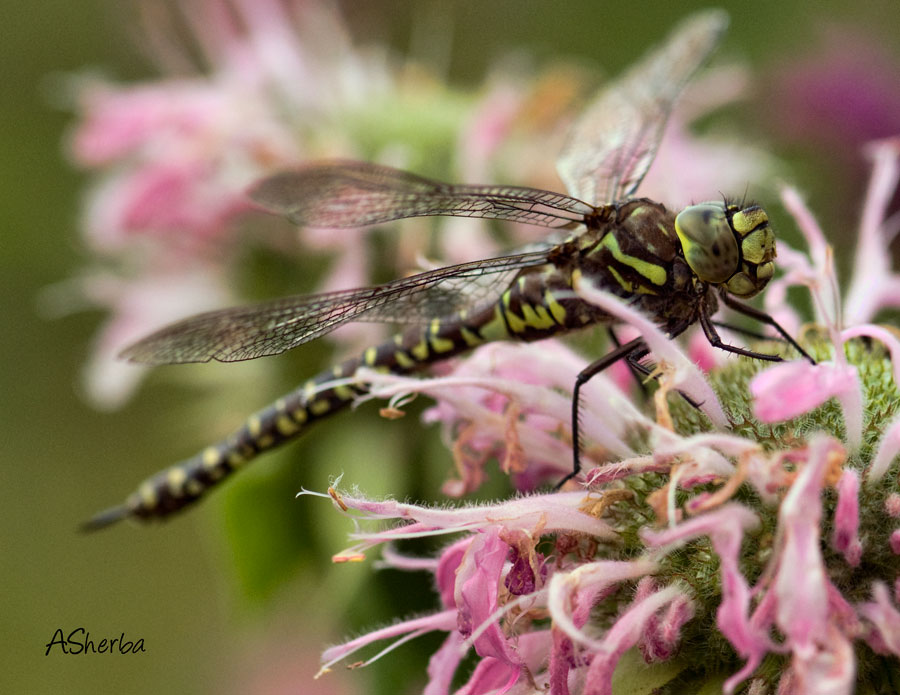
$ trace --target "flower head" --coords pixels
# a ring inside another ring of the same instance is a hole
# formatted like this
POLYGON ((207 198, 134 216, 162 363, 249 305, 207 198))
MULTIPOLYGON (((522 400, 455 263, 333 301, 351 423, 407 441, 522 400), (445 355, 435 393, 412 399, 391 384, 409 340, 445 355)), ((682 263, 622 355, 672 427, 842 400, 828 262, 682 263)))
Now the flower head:
MULTIPOLYGON (((407 621, 325 653, 329 666, 346 652, 389 636, 405 638, 428 628, 447 632, 444 644, 430 661, 428 693, 445 693, 465 651, 473 649, 477 664, 462 692, 613 693, 613 675, 633 647, 663 683, 696 692, 707 679, 722 678, 725 692, 852 693, 861 679, 898 668, 900 560, 895 460, 899 453, 897 340, 888 328, 870 323, 877 306, 893 306, 898 298, 885 288, 868 310, 849 311, 841 303, 828 244, 794 190, 783 194, 810 246, 809 256, 789 249, 786 274, 774 286, 801 285, 811 293, 821 328, 807 331, 806 345, 818 362, 787 362, 771 367, 741 357, 711 367, 704 377, 675 344, 636 311, 588 285, 574 290, 640 332, 659 363, 657 393, 650 413, 622 387, 600 375, 585 387, 582 405, 586 470, 578 486, 550 494, 527 492, 570 466, 568 405, 573 381, 584 363, 562 346, 495 344, 479 349, 444 376, 425 379, 366 373, 374 397, 400 399, 413 392, 426 393, 438 402, 425 419, 440 422, 456 454, 460 479, 448 489, 460 495, 480 485, 495 458, 526 496, 494 504, 435 509, 332 491, 337 506, 360 523, 393 518, 397 526, 354 533, 355 545, 339 557, 359 558, 372 547, 402 538, 451 534, 456 539, 427 564, 386 549, 387 564, 417 566, 435 573, 442 606, 431 618, 407 621)), ((896 140, 874 144, 873 186, 866 204, 862 253, 885 255, 892 233, 883 220, 884 204, 900 155, 896 140)), ((895 272, 883 262, 877 271, 887 279, 895 272)), ((774 342, 757 349, 787 351, 774 342)))

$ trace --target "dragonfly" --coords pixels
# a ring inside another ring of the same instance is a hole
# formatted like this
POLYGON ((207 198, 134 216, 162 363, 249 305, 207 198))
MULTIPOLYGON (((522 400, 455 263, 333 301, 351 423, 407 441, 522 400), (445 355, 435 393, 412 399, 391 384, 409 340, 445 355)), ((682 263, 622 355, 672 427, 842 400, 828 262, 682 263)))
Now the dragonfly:
MULTIPOLYGON (((714 10, 690 16, 664 42, 597 95, 574 124, 556 166, 568 194, 515 186, 449 184, 377 164, 344 160, 312 164, 273 174, 252 186, 248 195, 258 206, 302 226, 333 228, 377 225, 408 217, 443 216, 486 218, 538 225, 566 235, 559 241, 543 241, 507 255, 438 268, 376 286, 288 298, 200 314, 165 327, 124 350, 123 358, 148 365, 211 361, 232 362, 279 354, 324 335, 348 321, 380 321, 406 326, 388 340, 309 379, 298 388, 252 416, 229 437, 147 479, 124 503, 95 515, 83 527, 90 531, 125 519, 162 520, 191 505, 258 456, 304 434, 312 424, 343 409, 368 390, 354 375, 362 367, 406 375, 489 342, 503 340, 535 341, 598 325, 611 326, 615 318, 576 296, 572 286, 583 279, 617 295, 651 317, 673 339, 698 322, 712 346, 752 358, 779 362, 782 357, 728 344, 721 339, 712 318, 721 303, 774 329, 805 358, 813 360, 773 318, 741 301, 760 293, 774 274, 775 236, 765 210, 757 204, 716 201, 691 205, 677 212, 635 194, 656 154, 671 109, 688 82, 720 42, 729 21, 725 12, 714 10)), ((572 400, 573 467, 566 480, 580 473, 579 394, 586 381, 622 358, 638 369, 650 350, 641 336, 621 344, 585 368, 574 381, 572 400)))

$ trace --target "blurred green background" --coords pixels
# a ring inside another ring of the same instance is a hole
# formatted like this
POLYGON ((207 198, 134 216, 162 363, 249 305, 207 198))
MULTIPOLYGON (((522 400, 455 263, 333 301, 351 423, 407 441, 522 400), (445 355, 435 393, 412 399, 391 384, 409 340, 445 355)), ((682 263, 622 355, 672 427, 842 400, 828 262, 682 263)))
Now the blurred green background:
MULTIPOLYGON (((95 67, 125 81, 153 75, 134 46, 130 5, 116 2, 47 0, 6 6, 0 49, 3 68, 0 107, 2 230, 0 234, 0 382, 2 565, 0 693, 145 693, 418 692, 434 638, 406 646, 364 672, 337 672, 318 682, 311 681, 322 645, 433 605, 427 581, 372 571, 371 562, 333 566, 328 558, 345 546, 349 527, 324 500, 292 498, 301 485, 323 491, 338 460, 350 479, 372 494, 435 496, 445 468, 432 472, 404 465, 404 458, 450 460, 434 439, 410 444, 401 433, 418 431, 414 422, 387 428, 374 417, 344 415, 261 465, 262 469, 174 522, 150 529, 127 525, 88 537, 75 530, 89 514, 121 499, 140 479, 215 439, 190 413, 191 390, 154 375, 125 409, 111 414, 94 411, 79 397, 78 376, 103 315, 91 311, 50 319, 39 310, 39 296, 49 286, 74 276, 87 260, 77 229, 80 191, 85 183, 61 155, 61 139, 72 122, 58 90, 64 76, 95 67), (45 655, 45 646, 58 628, 65 633, 80 627, 100 638, 144 639, 146 654, 45 655)), ((344 11, 353 34, 362 42, 389 42, 396 50, 436 61, 455 84, 477 86, 491 66, 513 52, 532 56, 537 65, 567 57, 617 73, 662 37, 676 20, 705 3, 620 3, 573 0, 564 3, 447 1, 348 3, 344 11)), ((745 57, 764 75, 786 62, 811 53, 828 25, 851 26, 899 63, 900 2, 723 2, 734 22, 722 53, 745 57)), ((755 116, 774 105, 763 88, 748 126, 759 141, 773 140, 828 229, 853 229, 859 211, 846 203, 859 200, 866 170, 860 158, 855 167, 817 143, 779 142, 771 124, 755 116)), ((288 358, 281 371, 290 382, 254 391, 253 365, 205 365, 202 377, 212 390, 218 370, 232 370, 216 416, 232 426, 312 372, 301 363, 322 357, 315 347, 301 358, 288 358)))

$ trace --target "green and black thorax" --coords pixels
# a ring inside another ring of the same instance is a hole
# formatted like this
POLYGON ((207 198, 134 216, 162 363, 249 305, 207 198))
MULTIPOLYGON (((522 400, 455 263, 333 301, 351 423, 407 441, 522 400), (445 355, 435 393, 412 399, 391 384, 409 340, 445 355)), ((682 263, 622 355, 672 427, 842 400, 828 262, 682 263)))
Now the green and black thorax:
MULTIPOLYGON (((634 304, 673 337, 698 321, 701 312, 712 315, 718 308, 717 293, 723 292, 744 298, 753 296, 763 289, 772 275, 776 241, 764 209, 754 204, 741 206, 726 202, 704 203, 688 207, 677 214, 659 203, 643 198, 603 207, 585 218, 586 229, 572 236, 547 255, 559 271, 570 279, 580 276, 634 304)), ((602 313, 592 315, 591 323, 604 320, 602 313)))

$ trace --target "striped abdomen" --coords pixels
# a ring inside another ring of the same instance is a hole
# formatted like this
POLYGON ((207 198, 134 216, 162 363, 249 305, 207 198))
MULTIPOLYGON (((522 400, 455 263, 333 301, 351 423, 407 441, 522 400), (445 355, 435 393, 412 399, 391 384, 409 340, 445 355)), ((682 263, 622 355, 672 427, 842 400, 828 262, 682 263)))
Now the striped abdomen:
POLYGON ((521 274, 496 304, 471 315, 461 314, 449 320, 433 320, 427 327, 411 329, 380 345, 368 348, 360 357, 347 360, 309 380, 300 387, 252 416, 232 436, 147 479, 122 505, 98 514, 84 526, 88 529, 100 528, 126 517, 145 519, 164 518, 196 501, 217 484, 260 454, 301 435, 312 422, 341 410, 366 391, 365 385, 360 383, 333 385, 334 380, 350 380, 360 366, 400 373, 411 372, 431 363, 452 357, 487 342, 506 339, 535 340, 579 327, 602 318, 596 311, 567 294, 569 280, 551 268, 521 274))

